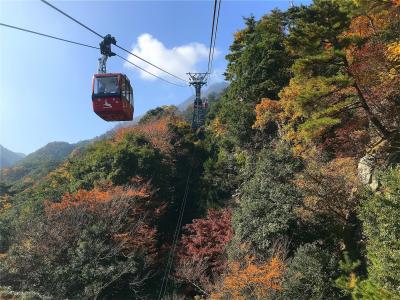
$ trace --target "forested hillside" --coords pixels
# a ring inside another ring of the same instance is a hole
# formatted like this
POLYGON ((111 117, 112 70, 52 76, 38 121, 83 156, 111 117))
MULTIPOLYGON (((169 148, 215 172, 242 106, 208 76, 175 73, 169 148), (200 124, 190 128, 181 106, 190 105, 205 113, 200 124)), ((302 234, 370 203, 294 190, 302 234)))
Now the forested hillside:
POLYGON ((84 141, 75 144, 71 144, 64 142, 54 142, 50 143, 21 159, 14 165, 0 171, 0 180, 11 187, 13 192, 18 192, 33 184, 53 170, 70 155, 73 150, 83 147, 89 142, 84 141))
POLYGON ((76 151, 49 173, 19 189, 8 188, 0 197, 0 298, 13 299, 315 299, 400 299, 400 2, 396 0, 316 0, 308 6, 295 6, 286 11, 273 10, 257 20, 253 17, 245 18, 243 28, 234 34, 225 75, 230 84, 218 99, 211 99, 205 127, 193 132, 189 124, 171 105, 150 111, 138 125, 119 129, 111 137, 93 142, 81 151, 76 151))
POLYGON ((25 157, 25 154, 19 153, 14 152, 0 145, 0 170, 6 168, 13 166, 16 163, 25 157))

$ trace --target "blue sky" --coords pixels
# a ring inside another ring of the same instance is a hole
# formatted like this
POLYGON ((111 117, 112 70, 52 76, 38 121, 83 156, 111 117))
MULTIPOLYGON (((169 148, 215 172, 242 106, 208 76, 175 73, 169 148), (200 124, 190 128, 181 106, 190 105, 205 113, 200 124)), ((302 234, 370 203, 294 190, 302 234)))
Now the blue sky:
MULTIPOLYGON (((105 122, 92 112, 91 101, 91 77, 97 70, 97 60, 100 54, 95 50, 35 36, 30 34, 0 27, 0 144, 14 151, 28 154, 52 141, 65 141, 71 143, 95 137, 114 127, 115 123, 105 122)), ((116 37, 118 44, 137 53, 160 66, 180 75, 190 71, 205 71, 207 63, 207 50, 209 43, 213 2, 207 1, 50 1, 55 5, 103 35, 109 33, 116 37)), ((97 46, 100 41, 95 35, 38 1, 8 1, 0 0, 0 22, 25 28, 97 46)), ((243 27, 243 16, 254 15, 258 18, 275 7, 286 9, 291 1, 226 1, 222 1, 217 41, 216 45, 218 54, 215 58, 214 67, 214 81, 221 80, 226 63, 224 58, 233 39, 232 34, 243 27)), ((135 115, 144 114, 148 109, 167 104, 178 104, 194 93, 190 88, 177 87, 145 76, 137 70, 128 66, 118 58, 110 58, 107 71, 126 73, 133 84, 135 100, 135 115)), ((127 54, 115 49, 113 50, 126 58, 127 54)))

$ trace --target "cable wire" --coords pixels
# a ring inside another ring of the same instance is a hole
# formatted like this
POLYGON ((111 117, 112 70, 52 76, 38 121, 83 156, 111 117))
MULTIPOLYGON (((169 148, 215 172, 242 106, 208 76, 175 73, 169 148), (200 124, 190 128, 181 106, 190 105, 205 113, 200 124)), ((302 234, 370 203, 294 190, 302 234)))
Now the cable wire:
MULTIPOLYGON (((93 33, 103 39, 104 39, 104 36, 103 36, 94 30, 87 26, 82 23, 68 14, 53 5, 47 1, 45 0, 40 0, 40 1, 54 9, 65 16, 93 33)), ((185 82, 187 82, 188 81, 184 79, 169 72, 162 68, 139 56, 135 54, 116 44, 115 45, 116 47, 130 54, 143 61, 160 70, 176 78, 185 82)))
POLYGON ((183 216, 187 201, 188 194, 189 190, 189 183, 192 170, 192 166, 189 171, 186 183, 184 196, 182 201, 179 213, 178 221, 175 228, 172 247, 168 257, 167 265, 165 269, 161 287, 160 286, 160 291, 158 296, 158 300, 161 300, 164 295, 165 295, 167 288, 168 282, 168 278, 172 268, 173 262, 173 257, 176 250, 177 242, 178 242, 179 234, 182 224, 183 216))
POLYGON ((167 288, 168 280, 169 275, 172 267, 173 261, 173 256, 175 252, 177 242, 183 217, 184 207, 185 209, 189 185, 188 186, 189 181, 190 173, 189 174, 187 180, 183 199, 180 207, 178 221, 176 225, 173 237, 173 241, 171 249, 168 258, 167 264, 165 269, 161 287, 160 290, 158 299, 162 299, 162 298, 165 294, 167 288))
POLYGON ((210 39, 209 53, 208 58, 208 62, 207 73, 209 73, 210 69, 210 65, 212 49, 213 41, 214 37, 215 19, 216 14, 217 0, 214 0, 213 18, 212 21, 212 27, 210 39))
MULTIPOLYGON (((158 300, 162 299, 165 294, 167 290, 168 284, 168 278, 172 268, 173 262, 174 253, 175 253, 181 227, 182 223, 183 215, 184 209, 185 211, 187 197, 188 193, 188 185, 187 185, 185 190, 185 194, 183 202, 180 209, 180 212, 177 224, 175 230, 173 240, 173 244, 171 249, 169 255, 163 278, 162 284, 160 290, 159 296, 158 300)), ((189 182, 189 178, 188 176, 188 180, 189 182)))
POLYGON ((83 27, 90 31, 101 38, 104 39, 104 36, 103 36, 87 26, 82 23, 76 19, 66 13, 60 9, 56 7, 47 1, 45 0, 40 0, 40 1, 54 9, 68 18, 72 20, 83 27))
MULTIPOLYGON (((95 46, 73 41, 58 37, 46 34, 31 30, 11 25, 3 23, 0 23, 0 27, 1 26, 21 31, 53 39, 73 44, 99 50, 100 48, 95 46)), ((170 84, 175 85, 181 87, 187 87, 184 85, 182 85, 174 83, 154 74, 135 64, 121 56, 117 54, 116 55, 116 56, 127 62, 131 64, 137 68, 153 76, 170 84)))
POLYGON ((221 0, 219 0, 218 7, 216 22, 214 33, 213 45, 212 50, 211 60, 210 67, 208 73, 209 75, 207 76, 210 76, 212 71, 214 56, 215 47, 217 35, 218 30, 219 18, 220 12, 221 0))
POLYGON ((183 85, 172 82, 165 79, 159 76, 154 74, 139 66, 121 56, 117 54, 116 55, 116 56, 132 65, 141 70, 153 76, 170 84, 175 85, 181 87, 186 87, 186 85, 183 85))
POLYGON ((49 38, 66 42, 90 48, 96 49, 100 49, 99 47, 93 46, 86 44, 69 40, 46 34, 34 31, 19 27, 6 24, 2 23, 0 23, 0 26, 2 26, 14 29, 41 36, 49 38))
POLYGON ((168 74, 177 79, 182 81, 186 82, 188 81, 180 77, 169 72, 162 68, 139 56, 120 46, 116 44, 115 46, 120 49, 137 58, 160 70, 168 74))

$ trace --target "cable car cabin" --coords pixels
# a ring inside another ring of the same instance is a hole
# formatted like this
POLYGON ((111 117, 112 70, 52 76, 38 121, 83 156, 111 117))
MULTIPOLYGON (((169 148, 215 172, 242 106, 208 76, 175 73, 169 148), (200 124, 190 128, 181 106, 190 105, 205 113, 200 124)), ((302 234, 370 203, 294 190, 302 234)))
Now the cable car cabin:
POLYGON ((131 121, 133 118, 134 107, 133 102, 133 94, 130 82, 126 75, 117 73, 107 73, 103 74, 95 74, 93 78, 92 95, 92 103, 94 112, 103 119, 107 121, 131 121))

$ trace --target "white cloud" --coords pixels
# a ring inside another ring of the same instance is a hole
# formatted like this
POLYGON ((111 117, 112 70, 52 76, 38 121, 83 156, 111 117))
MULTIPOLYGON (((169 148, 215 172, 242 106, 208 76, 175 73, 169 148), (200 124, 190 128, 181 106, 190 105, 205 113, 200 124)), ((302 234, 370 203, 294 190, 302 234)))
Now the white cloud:
MULTIPOLYGON (((187 77, 186 72, 195 72, 198 62, 207 61, 208 57, 208 49, 204 44, 198 43, 193 43, 171 48, 167 48, 164 44, 148 33, 146 33, 139 36, 131 52, 145 59, 177 76, 185 78, 187 77)), ((158 76, 168 79, 173 80, 174 78, 154 67, 140 60, 132 55, 128 55, 127 59, 146 70, 158 76)), ((132 65, 126 62, 124 64, 125 67, 133 68, 139 71, 141 78, 151 80, 157 79, 154 77, 147 73, 136 68, 132 65)), ((219 54, 216 48, 214 58, 219 54)))
POLYGON ((225 81, 225 79, 224 75, 225 69, 221 68, 213 68, 213 69, 209 77, 208 81, 208 85, 209 85, 220 82, 225 81))

